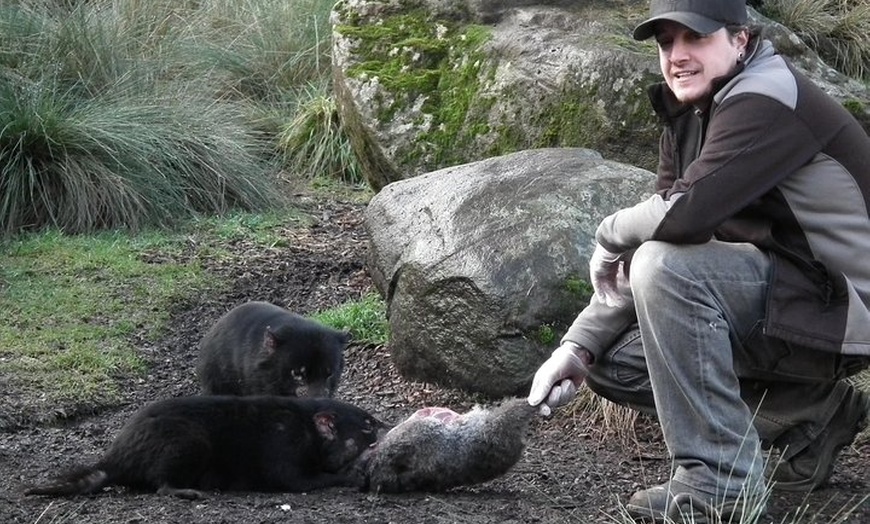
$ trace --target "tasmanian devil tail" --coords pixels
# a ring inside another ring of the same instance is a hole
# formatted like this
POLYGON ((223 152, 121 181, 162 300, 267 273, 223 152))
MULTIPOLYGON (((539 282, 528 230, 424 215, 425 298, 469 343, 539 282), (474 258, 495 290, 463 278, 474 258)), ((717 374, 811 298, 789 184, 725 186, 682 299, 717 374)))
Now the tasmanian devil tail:
POLYGON ((25 491, 25 495, 47 495, 62 496, 94 493, 103 487, 107 482, 108 476, 106 472, 102 470, 89 467, 74 471, 50 483, 38 486, 31 487, 25 491))

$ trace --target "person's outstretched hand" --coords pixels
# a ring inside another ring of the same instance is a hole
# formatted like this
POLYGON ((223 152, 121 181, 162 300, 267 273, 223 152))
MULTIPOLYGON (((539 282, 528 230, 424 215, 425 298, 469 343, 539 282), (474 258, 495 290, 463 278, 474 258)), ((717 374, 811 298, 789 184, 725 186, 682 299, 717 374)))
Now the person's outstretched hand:
POLYGON ((549 359, 543 363, 535 374, 528 399, 528 403, 533 406, 540 406, 539 411, 542 416, 550 416, 551 409, 568 403, 574 398, 580 385, 588 374, 588 366, 592 359, 591 354, 586 350, 570 342, 565 342, 554 351, 549 359))
POLYGON ((590 260, 590 279, 595 293, 599 299, 609 307, 623 307, 627 302, 627 298, 619 292, 619 288, 625 276, 622 270, 621 254, 611 253, 599 244, 597 244, 590 260))

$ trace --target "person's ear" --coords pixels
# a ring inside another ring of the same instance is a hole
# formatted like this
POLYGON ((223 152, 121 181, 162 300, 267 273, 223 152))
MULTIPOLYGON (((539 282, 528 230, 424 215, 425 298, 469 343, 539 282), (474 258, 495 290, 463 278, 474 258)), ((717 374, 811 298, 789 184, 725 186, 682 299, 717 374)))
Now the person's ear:
POLYGON ((740 55, 743 57, 746 55, 749 41, 749 31, 746 29, 742 29, 737 35, 737 43, 740 55))

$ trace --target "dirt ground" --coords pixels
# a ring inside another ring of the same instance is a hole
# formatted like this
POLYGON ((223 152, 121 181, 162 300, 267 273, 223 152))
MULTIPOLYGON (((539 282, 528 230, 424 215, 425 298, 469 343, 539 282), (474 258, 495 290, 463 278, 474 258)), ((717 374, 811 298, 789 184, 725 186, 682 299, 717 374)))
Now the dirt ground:
MULTIPOLYGON (((78 463, 96 460, 131 413, 150 400, 197 393, 193 371, 197 342, 206 329, 227 309, 247 300, 269 300, 304 315, 340 304, 373 290, 364 266, 366 245, 361 205, 299 196, 316 221, 312 227, 285 230, 286 246, 265 249, 242 242, 231 245, 235 258, 213 262, 212 271, 234 278, 234 288, 221 296, 205 296, 197 303, 182 305, 173 313, 171 334, 161 340, 136 342, 151 366, 147 376, 129 380, 124 404, 68 419, 62 423, 20 428, 0 434, 0 523, 313 523, 317 524, 350 523, 622 523, 620 506, 634 491, 667 480, 670 466, 655 420, 637 419, 633 435, 616 434, 601 416, 594 419, 577 409, 563 409, 550 419, 533 421, 523 457, 508 474, 482 485, 459 488, 446 493, 374 494, 345 487, 298 494, 216 493, 203 500, 191 501, 112 488, 94 496, 52 499, 22 496, 21 490, 78 463)), ((420 407, 438 405, 464 412, 477 402, 487 402, 463 392, 402 379, 391 364, 389 347, 353 344, 346 352, 346 369, 337 396, 361 406, 393 424, 420 407)), ((845 450, 829 486, 810 495, 772 493, 765 523, 870 523, 870 442, 863 441, 845 450)), ((36 400, 20 409, 43 408, 36 400)))

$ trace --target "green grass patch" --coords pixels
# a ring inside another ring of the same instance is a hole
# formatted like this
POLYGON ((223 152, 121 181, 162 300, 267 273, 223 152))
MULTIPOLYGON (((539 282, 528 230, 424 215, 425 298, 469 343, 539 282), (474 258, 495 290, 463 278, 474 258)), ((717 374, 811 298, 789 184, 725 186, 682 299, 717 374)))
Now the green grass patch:
POLYGON ((196 219, 191 222, 189 227, 199 235, 203 235, 208 239, 205 243, 213 249, 220 249, 221 244, 239 240, 247 240, 268 247, 284 247, 287 243, 286 238, 279 233, 283 229, 309 226, 312 222, 311 217, 291 208, 283 210, 264 213, 248 213, 238 212, 222 217, 208 217, 196 219))
POLYGON ((313 193, 348 202, 352 202, 362 204, 368 203, 375 194, 371 187, 363 182, 353 183, 348 183, 326 176, 320 175, 311 179, 307 185, 313 193))
MULTIPOLYGON (((272 248, 288 243, 288 230, 303 229, 311 225, 311 217, 295 208, 265 213, 235 213, 228 216, 190 219, 176 232, 148 230, 136 235, 120 231, 71 236, 55 230, 26 234, 0 242, 0 376, 0 386, 11 392, 12 399, 27 399, 26 412, 0 412, 0 427, 12 426, 21 421, 45 421, 119 402, 122 394, 121 384, 148 371, 138 340, 157 340, 164 335, 171 313, 206 296, 218 295, 232 284, 205 269, 225 259, 230 265, 238 255, 227 246, 242 243, 244 249, 272 248)), ((384 344, 389 336, 384 304, 380 297, 374 294, 320 314, 315 318, 330 326, 351 331, 355 341, 384 344)))
POLYGON ((95 405, 115 401, 119 395, 117 379, 142 373, 146 368, 132 341, 135 335, 154 337, 168 320, 170 310, 186 297, 220 285, 207 277, 197 263, 151 263, 145 254, 160 251, 166 253, 181 249, 180 242, 160 235, 144 235, 133 237, 119 233, 103 233, 92 236, 65 236, 54 230, 3 243, 0 252, 0 308, 4 313, 0 325, 0 373, 19 394, 36 396, 48 406, 95 405))
POLYGON ((389 328, 386 316, 386 307, 384 302, 378 294, 370 293, 358 301, 350 302, 336 308, 324 311, 313 315, 314 319, 336 329, 349 330, 355 342, 378 344, 385 344, 389 338, 389 328))

